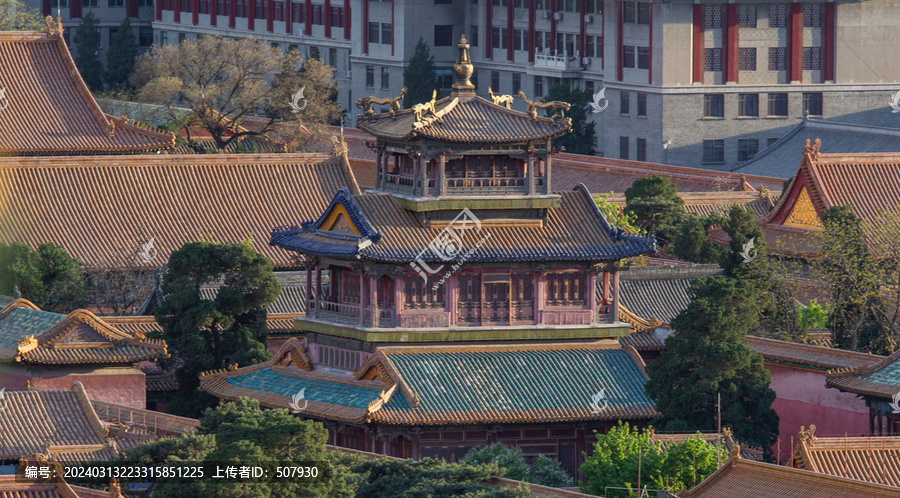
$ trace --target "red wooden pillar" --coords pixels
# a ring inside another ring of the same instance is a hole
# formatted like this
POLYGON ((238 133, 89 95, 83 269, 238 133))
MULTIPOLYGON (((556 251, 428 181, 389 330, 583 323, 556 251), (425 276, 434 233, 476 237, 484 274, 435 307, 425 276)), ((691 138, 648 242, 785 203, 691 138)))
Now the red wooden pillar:
POLYGON ((535 323, 538 324, 543 323, 543 312, 545 300, 546 286, 545 274, 540 272, 535 272, 534 275, 535 282, 534 303, 534 313, 535 323))
POLYGON ((616 57, 617 71, 616 73, 617 81, 623 81, 624 76, 623 65, 624 50, 623 33, 623 4, 621 0, 616 2, 617 12, 616 52, 616 57))
POLYGON ((219 0, 209 0, 210 2, 209 8, 210 20, 210 26, 217 26, 217 16, 219 15, 218 8, 218 4, 219 0))
POLYGON ((788 78, 790 82, 802 82, 803 43, 803 17, 802 4, 794 1, 791 5, 790 31, 789 40, 790 66, 790 74, 788 78))
POLYGON ((359 315, 360 321, 360 325, 363 326, 365 325, 365 318, 366 302, 365 298, 366 286, 366 278, 364 272, 360 272, 359 277, 359 295, 360 311, 359 315))
MULTIPOLYGON (((230 28, 236 28, 236 12, 237 0, 228 0, 230 6, 228 14, 229 18, 229 24, 228 22, 230 28)), ((155 0, 158 1, 160 0, 155 0)))
POLYGON ((824 66, 821 73, 822 77, 822 83, 835 80, 835 2, 829 1, 824 4, 824 10, 823 41, 824 47, 823 62, 824 66))
MULTIPOLYGON (((401 323, 401 317, 403 310, 404 299, 403 298, 403 290, 404 276, 402 273, 395 276, 393 280, 394 284, 394 290, 393 288, 394 296, 395 320, 395 326, 399 327, 401 323)), ((416 278, 418 278, 417 274, 416 278)))
POLYGON ((535 0, 529 0, 528 34, 528 61, 533 63, 535 59, 535 34, 536 30, 535 25, 536 15, 535 0))
POLYGON ((591 310, 591 323, 595 323, 599 322, 599 318, 596 295, 597 284, 596 283, 596 273, 589 271, 588 278, 588 295, 586 301, 589 305, 589 309, 591 310))
POLYGON ((737 4, 733 3, 729 3, 726 7, 726 15, 725 40, 726 46, 725 69, 725 82, 738 82, 739 56, 739 34, 737 14, 737 4))
POLYGON ((514 1, 508 1, 507 4, 507 61, 514 61, 514 14, 515 16, 514 7, 514 1))
MULTIPOLYGON (((130 18, 134 18, 138 17, 138 9, 137 0, 126 0, 126 15, 130 18)), ((49 5, 49 0, 44 0, 45 5, 49 5)))
POLYGON ((484 42, 485 51, 484 55, 486 59, 492 59, 492 48, 493 50, 492 41, 493 41, 492 36, 493 29, 492 18, 492 10, 493 8, 491 0, 484 0, 485 8, 485 44, 484 42))
POLYGON ((692 66, 692 83, 704 83, 705 59, 704 20, 704 5, 696 2, 693 6, 693 24, 692 29, 693 33, 692 66))
POLYGON ((261 0, 267 2, 266 9, 266 28, 267 32, 273 32, 274 26, 274 0, 261 0))
MULTIPOLYGON (((331 38, 332 22, 331 9, 331 5, 330 0, 325 0, 323 16, 324 16, 324 34, 326 38, 331 38)), ((369 1, 365 0, 363 1, 369 1)))
POLYGON ((192 2, 191 6, 192 12, 192 24, 195 25, 199 24, 199 0, 191 0, 192 2))
MULTIPOLYGON (((312 5, 311 0, 306 0, 304 8, 305 8, 305 17, 304 34, 307 36, 311 36, 312 22, 312 5)), ((367 26, 365 26, 365 32, 368 33, 367 26)), ((368 4, 367 0, 364 4, 368 4)))
POLYGON ((369 31, 368 27, 369 21, 369 1, 367 0, 362 1, 363 7, 363 25, 362 27, 363 31, 362 35, 363 43, 363 53, 368 55, 369 35, 369 31))
POLYGON ((608 271, 604 270, 602 277, 602 289, 601 293, 602 301, 604 305, 608 305, 610 298, 610 275, 608 271))
MULTIPOLYGON (((343 25, 344 37, 345 40, 351 40, 351 23, 352 19, 351 12, 351 5, 350 0, 344 0, 344 21, 343 25)), ((369 2, 363 2, 366 4, 369 2)))
POLYGON ((585 17, 587 14, 587 6, 586 4, 587 0, 580 0, 578 12, 580 13, 579 27, 579 41, 578 45, 579 57, 586 57, 586 22, 585 17))
POLYGON ((613 275, 613 283, 612 287, 613 295, 612 309, 611 310, 612 322, 614 323, 619 321, 619 312, 620 290, 619 280, 620 274, 618 268, 616 268, 613 275))
POLYGON ((305 284, 305 307, 308 315, 314 316, 314 313, 312 313, 311 309, 315 309, 311 306, 313 297, 312 292, 312 267, 308 264, 306 265, 305 274, 306 279, 305 284))

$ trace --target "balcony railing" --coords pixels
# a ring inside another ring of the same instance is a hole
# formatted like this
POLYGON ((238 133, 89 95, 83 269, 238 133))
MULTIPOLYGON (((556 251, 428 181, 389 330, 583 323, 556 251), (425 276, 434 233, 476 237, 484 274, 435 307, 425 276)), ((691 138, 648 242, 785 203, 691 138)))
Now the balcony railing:
POLYGON ((468 194, 528 194, 528 188, 525 178, 513 177, 493 178, 448 178, 444 179, 446 193, 451 195, 468 194))
POLYGON ((539 68, 552 69, 562 71, 573 71, 581 69, 581 58, 577 55, 571 56, 566 53, 559 55, 555 55, 536 53, 535 56, 534 67, 539 68))
POLYGON ((392 174, 384 174, 384 190, 401 193, 412 193, 415 185, 415 178, 411 177, 392 174))
MULTIPOLYGON (((391 328, 395 327, 396 321, 393 309, 379 309, 377 315, 377 326, 373 320, 373 310, 369 308, 364 309, 362 313, 362 323, 361 320, 360 305, 351 303, 340 303, 320 300, 317 307, 313 298, 308 301, 309 309, 317 309, 316 318, 322 319, 339 323, 351 325, 361 325, 370 327, 374 326, 384 328, 391 328)), ((306 316, 313 316, 309 314, 306 316)))

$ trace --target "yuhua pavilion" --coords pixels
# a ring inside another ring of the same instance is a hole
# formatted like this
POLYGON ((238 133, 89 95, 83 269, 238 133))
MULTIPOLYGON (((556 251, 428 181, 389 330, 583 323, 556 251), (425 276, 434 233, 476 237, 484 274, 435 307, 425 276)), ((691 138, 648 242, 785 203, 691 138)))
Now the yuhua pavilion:
POLYGON ((620 419, 643 425, 658 413, 644 393, 644 364, 633 347, 622 348, 614 339, 628 334, 630 326, 618 318, 620 261, 655 251, 655 239, 627 234, 607 223, 585 186, 562 192, 552 191, 552 140, 571 131, 565 103, 530 104, 526 113, 503 106, 511 97, 498 95, 493 102, 476 95, 466 40, 462 38, 454 71, 457 79, 449 96, 402 110, 395 103, 389 112, 374 113, 370 97, 357 102, 366 109, 356 126, 376 137, 377 186, 363 195, 341 188, 318 219, 272 231, 271 244, 304 255, 306 264, 307 314, 295 320, 296 337, 287 341, 271 362, 203 374, 200 388, 224 400, 247 396, 325 423, 333 444, 400 457, 461 459, 469 449, 499 441, 520 447, 526 456, 545 455, 556 458, 570 471, 578 468, 596 430, 603 432, 620 419), (550 117, 538 116, 538 108, 553 112, 550 117), (600 283, 599 299, 592 292, 600 283))

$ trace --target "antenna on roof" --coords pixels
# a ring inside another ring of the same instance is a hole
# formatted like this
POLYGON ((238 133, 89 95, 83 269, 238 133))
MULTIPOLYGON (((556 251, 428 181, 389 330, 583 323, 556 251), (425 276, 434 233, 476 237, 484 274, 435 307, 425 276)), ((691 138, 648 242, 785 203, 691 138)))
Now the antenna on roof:
POLYGON ((61 9, 60 0, 57 0, 57 17, 61 25, 61 9))

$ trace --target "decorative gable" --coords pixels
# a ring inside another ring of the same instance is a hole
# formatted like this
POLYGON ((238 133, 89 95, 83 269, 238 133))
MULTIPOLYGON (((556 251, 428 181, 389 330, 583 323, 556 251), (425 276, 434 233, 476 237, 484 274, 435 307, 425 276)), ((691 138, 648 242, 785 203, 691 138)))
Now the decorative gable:
POLYGON ((787 217, 784 222, 785 225, 807 228, 821 229, 823 225, 808 192, 807 188, 804 185, 801 189, 787 217))
POLYGON ((360 236, 361 232, 352 221, 349 213, 343 204, 337 203, 332 208, 326 215, 320 227, 321 230, 351 234, 360 236))
POLYGON ((275 356, 272 363, 282 367, 299 369, 305 371, 309 371, 313 370, 313 365, 311 360, 307 354, 303 345, 297 338, 292 338, 286 342, 275 356))

